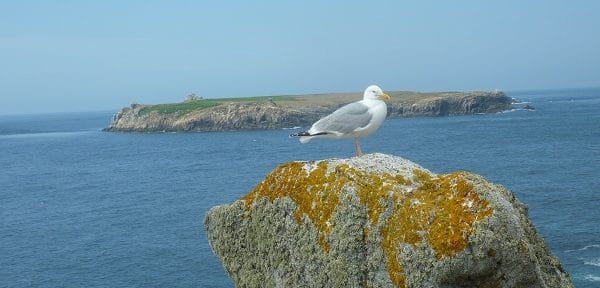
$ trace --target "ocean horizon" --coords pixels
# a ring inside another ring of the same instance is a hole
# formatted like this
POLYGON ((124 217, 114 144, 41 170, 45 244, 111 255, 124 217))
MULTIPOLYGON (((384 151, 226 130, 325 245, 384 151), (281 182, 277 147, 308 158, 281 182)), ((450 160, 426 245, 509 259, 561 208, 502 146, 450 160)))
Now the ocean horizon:
MULTIPOLYGON (((315 141, 304 145, 288 136, 294 129, 225 132, 177 133, 124 133, 102 132, 116 111, 0 115, 0 214, 0 287, 166 287, 233 287, 232 283, 208 244, 203 227, 204 214, 213 206, 233 202, 247 193, 278 165, 289 161, 352 157, 354 152, 352 141, 315 141)), ((377 152, 406 158, 436 173, 467 170, 485 177, 488 181, 505 186, 529 207, 529 216, 555 256, 560 260, 576 287, 600 287, 600 177, 600 88, 508 91, 507 95, 516 99, 515 109, 500 113, 462 116, 403 118, 387 119, 380 130, 361 142, 364 153, 377 152), (532 105, 536 110, 522 110, 524 104, 532 105)))

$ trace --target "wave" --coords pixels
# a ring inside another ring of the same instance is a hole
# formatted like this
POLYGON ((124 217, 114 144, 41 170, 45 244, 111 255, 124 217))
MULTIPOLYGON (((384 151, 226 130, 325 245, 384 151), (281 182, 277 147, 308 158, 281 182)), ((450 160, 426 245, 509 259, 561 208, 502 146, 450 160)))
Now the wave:
POLYGON ((584 279, 592 282, 600 282, 600 276, 598 276, 589 274, 584 276, 584 279))
POLYGON ((5 138, 3 139, 10 138, 20 138, 43 137, 56 137, 73 136, 81 134, 84 134, 96 132, 100 131, 100 129, 93 129, 95 130, 73 131, 68 131, 46 132, 36 132, 22 133, 8 134, 0 135, 0 139, 5 138))
MULTIPOLYGON (((533 109, 530 109, 518 108, 513 108, 509 110, 505 110, 496 112, 498 114, 509 113, 519 111, 533 112, 537 110, 533 109)), ((527 102, 522 102, 525 103, 527 102)))
POLYGON ((509 113, 521 110, 524 110, 522 109, 517 109, 513 108, 513 109, 496 112, 499 114, 509 113))
POLYGON ((293 130, 303 128, 300 126, 293 126, 295 127, 291 127, 281 128, 284 130, 293 130))
POLYGON ((587 265, 600 267, 600 258, 595 258, 597 259, 593 259, 588 261, 584 261, 584 265, 587 265))
POLYGON ((593 248, 600 248, 600 244, 590 244, 592 245, 587 245, 582 248, 578 249, 565 250, 565 252, 569 252, 582 251, 587 250, 593 248))

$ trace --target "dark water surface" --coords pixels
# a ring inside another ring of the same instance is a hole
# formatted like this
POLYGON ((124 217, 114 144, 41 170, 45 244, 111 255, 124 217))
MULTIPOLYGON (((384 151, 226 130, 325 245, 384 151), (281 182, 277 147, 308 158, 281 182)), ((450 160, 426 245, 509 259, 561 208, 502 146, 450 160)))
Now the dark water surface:
MULTIPOLYGON (((212 206, 233 201, 249 191, 273 168, 285 161, 349 157, 354 152, 351 141, 316 141, 303 145, 287 137, 291 130, 176 134, 132 134, 99 132, 110 121, 111 113, 94 113, 0 116, 0 287, 228 287, 232 286, 216 257, 211 252, 204 234, 202 221, 205 213, 212 206)), ((469 170, 507 187, 529 206, 530 216, 555 255, 559 257, 577 287, 600 287, 600 89, 514 92, 507 94, 536 107, 535 111, 519 110, 497 114, 436 118, 389 119, 378 132, 363 141, 363 151, 398 155, 411 160, 435 172, 469 170)))

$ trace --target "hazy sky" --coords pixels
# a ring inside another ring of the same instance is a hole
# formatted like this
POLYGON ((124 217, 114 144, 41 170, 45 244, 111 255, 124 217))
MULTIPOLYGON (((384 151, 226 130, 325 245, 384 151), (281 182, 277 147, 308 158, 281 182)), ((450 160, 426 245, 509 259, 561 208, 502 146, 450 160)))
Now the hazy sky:
POLYGON ((114 110, 132 103, 178 102, 191 92, 207 97, 217 97, 353 91, 362 91, 368 84, 377 83, 385 90, 414 90, 421 91, 497 89, 505 90, 566 88, 600 86, 600 1, 410 1, 269 1, 115 1, 0 1, 0 114, 70 111, 114 110))

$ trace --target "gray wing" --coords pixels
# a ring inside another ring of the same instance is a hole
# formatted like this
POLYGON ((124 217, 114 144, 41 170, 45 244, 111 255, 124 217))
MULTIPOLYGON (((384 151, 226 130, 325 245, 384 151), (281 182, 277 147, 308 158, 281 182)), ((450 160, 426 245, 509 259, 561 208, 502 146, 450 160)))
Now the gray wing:
POLYGON ((368 111, 370 108, 358 102, 353 102, 342 107, 313 124, 310 130, 316 132, 331 132, 336 134, 340 133, 345 134, 366 126, 370 123, 372 116, 368 111))

